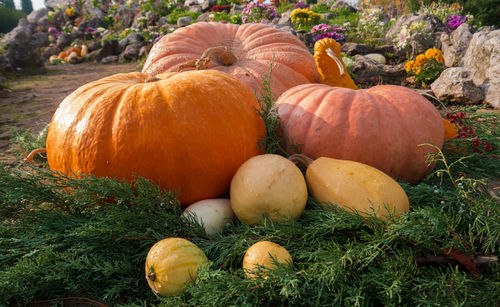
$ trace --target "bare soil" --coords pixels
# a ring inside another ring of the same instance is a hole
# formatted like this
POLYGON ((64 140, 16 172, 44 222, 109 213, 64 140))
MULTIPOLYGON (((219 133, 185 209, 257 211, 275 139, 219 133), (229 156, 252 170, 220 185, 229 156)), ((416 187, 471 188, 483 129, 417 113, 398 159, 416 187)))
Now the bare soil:
POLYGON ((103 65, 92 63, 82 63, 74 65, 47 66, 47 74, 21 77, 9 83, 9 89, 0 89, 0 164, 11 164, 16 162, 10 140, 11 131, 21 129, 30 129, 33 134, 39 133, 43 128, 47 126, 61 101, 68 95, 79 87, 89 82, 97 80, 113 74, 137 71, 138 63, 114 64, 103 65))

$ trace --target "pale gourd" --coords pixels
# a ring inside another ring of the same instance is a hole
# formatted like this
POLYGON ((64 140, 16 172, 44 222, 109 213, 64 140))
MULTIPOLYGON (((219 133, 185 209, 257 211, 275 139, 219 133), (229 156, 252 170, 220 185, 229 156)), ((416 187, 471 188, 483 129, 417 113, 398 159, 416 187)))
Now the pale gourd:
MULTIPOLYGON (((244 256, 243 263, 243 268, 247 277, 252 278, 256 278, 257 274, 254 273, 260 266, 272 269, 276 267, 274 260, 275 260, 279 263, 286 264, 291 266, 293 262, 292 258, 288 251, 282 246, 273 242, 267 241, 259 241, 251 246, 246 252, 244 256)), ((262 274, 262 277, 266 277, 266 274, 262 274)))
POLYGON ((272 154, 265 154, 252 157, 241 165, 231 180, 230 191, 231 206, 236 216, 241 222, 252 225, 257 223, 265 217, 275 220, 280 220, 288 218, 296 220, 301 216, 306 204, 308 195, 307 188, 304 178, 299 168, 290 161, 281 156, 272 154))
POLYGON ((167 238, 156 243, 149 251, 145 262, 146 279, 151 289, 157 294, 161 296, 167 296, 177 294, 184 291, 186 282, 192 284, 196 277, 197 267, 206 264, 208 260, 204 252, 192 242, 182 238, 167 238))
POLYGON ((399 184, 389 176, 381 171, 368 165, 353 161, 321 157, 313 161, 306 156, 297 154, 298 155, 292 155, 289 159, 306 166, 306 180, 309 191, 312 197, 321 202, 322 206, 326 208, 330 204, 337 205, 346 210, 356 212, 362 215, 369 215, 374 213, 377 218, 387 221, 392 214, 395 217, 399 217, 401 213, 407 213, 409 210, 409 201, 405 192, 399 184))
POLYGON ((192 218, 196 219, 198 223, 202 224, 207 234, 213 235, 222 231, 231 221, 234 215, 234 214, 231 208, 230 199, 207 199, 196 202, 188 206, 183 212, 182 217, 187 219, 192 218))

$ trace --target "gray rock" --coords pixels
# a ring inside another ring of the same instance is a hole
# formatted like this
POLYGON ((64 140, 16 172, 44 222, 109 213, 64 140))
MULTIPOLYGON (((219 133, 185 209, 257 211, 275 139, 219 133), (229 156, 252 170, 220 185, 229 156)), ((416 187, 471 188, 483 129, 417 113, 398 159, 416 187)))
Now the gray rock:
POLYGON ((32 24, 25 18, 21 18, 20 20, 19 18, 18 25, 20 27, 28 27, 28 28, 32 26, 32 24))
POLYGON ((332 19, 336 17, 336 14, 334 13, 321 13, 320 16, 321 14, 321 19, 323 19, 327 20, 332 19))
POLYGON ((32 38, 32 34, 25 31, 25 27, 16 27, 13 31, 17 28, 15 33, 10 32, 6 35, 12 34, 7 39, 7 51, 5 55, 7 57, 11 67, 17 71, 35 70, 43 68, 43 61, 41 55, 39 46, 36 45, 36 40, 32 38))
POLYGON ((421 15, 413 14, 408 14, 402 16, 398 18, 396 22, 389 30, 386 35, 386 39, 392 39, 397 34, 398 34, 403 26, 404 25, 410 26, 412 24, 418 22, 426 22, 425 30, 426 34, 430 35, 435 32, 443 31, 444 25, 439 18, 433 15, 427 14, 419 14, 421 15))
POLYGON ((192 17, 190 16, 185 16, 178 18, 177 22, 177 26, 180 27, 184 27, 190 25, 192 21, 192 17))
POLYGON ((152 46, 153 45, 144 45, 146 46, 142 46, 139 52, 138 58, 139 56, 139 58, 143 57, 147 57, 152 46))
POLYGON ((23 41, 28 40, 32 37, 31 36, 32 31, 31 31, 30 27, 22 26, 17 26, 12 30, 8 33, 6 35, 4 39, 7 45, 14 42, 15 41, 23 41))
POLYGON ((128 9, 125 5, 121 5, 117 7, 117 10, 115 14, 115 17, 119 18, 125 28, 126 28, 130 27, 133 21, 134 16, 132 11, 128 9))
POLYGON ((186 0, 184 3, 184 7, 186 7, 198 5, 198 0, 186 0))
POLYGON ((116 55, 120 54, 119 53, 119 42, 116 40, 104 40, 100 43, 102 43, 102 47, 95 56, 94 60, 98 62, 105 58, 106 57, 116 55))
POLYGON ((45 48, 44 48, 41 55, 44 60, 46 60, 50 58, 50 56, 59 54, 62 50, 58 48, 53 44, 49 46, 45 48))
POLYGON ((461 104, 478 104, 484 97, 482 89, 474 84, 469 70, 462 67, 453 67, 445 70, 431 85, 431 89, 437 98, 443 101, 448 101, 461 104))
POLYGON ((71 33, 62 33, 62 34, 58 36, 56 43, 57 48, 61 49, 62 50, 66 47, 71 45, 71 44, 75 38, 75 35, 71 33))
POLYGON ((48 35, 48 33, 44 32, 35 32, 34 34, 33 32, 32 39, 34 44, 39 47, 43 47, 49 44, 48 35))
POLYGON ((297 32, 296 30, 296 35, 305 45, 310 51, 312 51, 314 46, 314 37, 313 33, 304 31, 305 30, 298 30, 297 32))
POLYGON ((119 49, 121 50, 125 50, 125 49, 127 46, 129 42, 128 43, 128 39, 127 37, 119 41, 119 49))
POLYGON ((78 25, 78 32, 83 33, 84 33, 87 28, 98 29, 96 28, 102 27, 106 27, 106 25, 103 19, 98 17, 94 17, 90 19, 82 22, 78 25))
POLYGON ((500 30, 493 31, 479 31, 473 35, 462 62, 464 67, 470 70, 472 79, 475 84, 483 88, 485 96, 485 100, 495 108, 500 109, 500 30))
POLYGON ((463 23, 454 31, 450 35, 444 32, 441 36, 441 49, 443 53, 444 64, 448 67, 453 67, 460 66, 469 44, 472 38, 471 27, 467 23, 463 23))
POLYGON ((37 26, 43 29, 47 29, 49 26, 49 21, 47 16, 45 16, 41 18, 38 21, 37 26))
POLYGON ((201 13, 203 11, 201 5, 192 5, 188 7, 188 11, 191 12, 197 12, 201 13))
POLYGON ((293 10, 289 10, 281 14, 281 16, 278 22, 278 26, 279 25, 282 27, 289 26, 287 27, 292 27, 291 16, 291 11, 293 10))
POLYGON ((160 26, 164 25, 168 23, 167 18, 165 16, 161 16, 163 17, 160 17, 158 21, 158 25, 160 26))
POLYGON ((102 46, 101 41, 96 41, 88 45, 89 52, 92 52, 101 48, 102 46))
POLYGON ((367 45, 360 44, 349 42, 342 44, 342 52, 345 52, 347 55, 352 56, 359 54, 363 55, 371 53, 381 53, 379 54, 393 53, 395 52, 394 47, 393 45, 385 45, 374 47, 367 45))
POLYGON ((202 2, 201 7, 203 12, 209 11, 211 7, 214 7, 212 6, 216 5, 216 0, 206 0, 202 2))
POLYGON ((379 53, 371 53, 364 55, 364 56, 377 62, 380 64, 385 65, 387 61, 384 55, 383 55, 379 53))
POLYGON ((46 0, 45 2, 45 6, 50 9, 53 10, 54 10, 58 7, 59 7, 64 10, 67 7, 71 0, 46 0))
POLYGON ((144 42, 144 38, 141 33, 137 32, 133 32, 127 36, 128 44, 131 44, 140 43, 144 42))
POLYGON ((32 11, 26 18, 29 23, 37 25, 39 24, 39 20, 43 17, 46 17, 48 13, 50 10, 46 8, 40 8, 40 9, 32 11))
POLYGON ((127 46, 120 56, 120 59, 131 60, 136 60, 139 56, 140 51, 143 46, 139 44, 132 44, 127 46))
POLYGON ((101 59, 100 62, 103 64, 115 63, 118 62, 119 58, 118 56, 114 55, 112 56, 107 56, 101 59))
POLYGON ((244 6, 243 5, 239 5, 235 3, 232 3, 230 11, 230 14, 231 16, 234 15, 242 13, 242 12, 244 8, 244 6))
POLYGON ((212 13, 208 12, 204 12, 206 13, 203 13, 197 17, 196 22, 207 22, 209 19, 209 15, 212 13))
POLYGON ((344 8, 348 8, 351 13, 354 13, 358 11, 358 9, 357 9, 349 4, 349 3, 342 1, 337 1, 332 5, 331 5, 330 9, 333 10, 343 7, 344 8))
POLYGON ((406 73, 403 65, 384 65, 377 62, 371 59, 365 57, 361 55, 354 55, 354 62, 351 66, 351 71, 355 76, 354 81, 357 83, 362 83, 375 84, 379 83, 400 85, 404 81, 406 77, 406 73))

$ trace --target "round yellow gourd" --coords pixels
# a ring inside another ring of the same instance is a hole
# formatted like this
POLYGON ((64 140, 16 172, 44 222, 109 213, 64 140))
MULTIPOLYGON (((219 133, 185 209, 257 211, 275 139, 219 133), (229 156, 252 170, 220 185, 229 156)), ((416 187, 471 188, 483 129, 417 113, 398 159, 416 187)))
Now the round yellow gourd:
POLYGON ((301 216, 306 204, 308 195, 306 183, 300 169, 291 162, 282 156, 271 154, 265 154, 252 157, 240 166, 232 179, 230 187, 230 192, 231 206, 236 216, 241 222, 252 225, 258 223, 262 218, 266 216, 274 220, 280 220, 288 217, 292 219, 297 219, 301 216))
MULTIPOLYGON (((243 268, 247 277, 252 278, 258 277, 257 275, 250 272, 257 270, 259 265, 269 268, 275 268, 276 266, 273 262, 273 258, 280 263, 292 265, 293 261, 291 256, 285 248, 278 244, 268 241, 261 241, 252 245, 246 252, 243 259, 243 268)), ((265 273, 263 276, 265 277, 265 273)))
POLYGON ((405 192, 399 184, 393 179, 381 171, 368 165, 353 161, 321 157, 313 161, 302 155, 294 155, 289 158, 293 161, 300 161, 307 165, 306 178, 308 188, 311 195, 325 206, 329 203, 337 205, 347 210, 355 211, 366 216, 374 212, 377 218, 384 220, 388 220, 389 215, 393 213, 397 218, 402 213, 409 212, 409 201, 405 192))
POLYGON ((161 296, 167 296, 177 294, 184 291, 186 283, 193 283, 195 279, 197 267, 208 262, 207 257, 201 249, 191 242, 185 239, 179 238, 167 238, 156 243, 150 250, 147 256, 145 265, 146 277, 148 284, 154 292, 161 296))

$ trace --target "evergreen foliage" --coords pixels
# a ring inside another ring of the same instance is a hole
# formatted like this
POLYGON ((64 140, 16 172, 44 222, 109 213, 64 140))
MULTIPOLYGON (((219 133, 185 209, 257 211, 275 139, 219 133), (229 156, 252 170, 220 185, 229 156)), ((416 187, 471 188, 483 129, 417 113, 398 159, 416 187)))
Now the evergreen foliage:
POLYGON ((3 0, 2 3, 4 5, 1 5, 7 8, 14 9, 15 9, 15 5, 14 0, 3 0))
MULTIPOLYGON (((4 6, 0 6, 0 33, 7 33, 17 26, 19 19, 25 17, 25 13, 21 10, 17 10, 8 6, 11 1, 6 1, 6 5, 4 6)), ((13 2, 12 0, 12 4, 13 6, 13 2)))
POLYGON ((21 0, 21 6, 22 10, 26 15, 30 14, 33 10, 32 0, 21 0))

